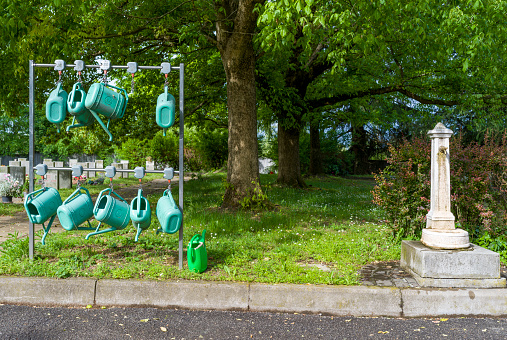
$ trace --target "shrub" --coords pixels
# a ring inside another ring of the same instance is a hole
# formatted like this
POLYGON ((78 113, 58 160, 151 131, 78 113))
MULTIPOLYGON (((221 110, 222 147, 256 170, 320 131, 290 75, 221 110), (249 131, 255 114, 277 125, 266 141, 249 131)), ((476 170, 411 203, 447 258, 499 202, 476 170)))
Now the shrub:
MULTIPOLYGON (((506 230, 505 224, 507 220, 507 183, 504 179, 507 174, 507 165, 505 156, 507 151, 505 140, 499 143, 492 141, 486 137, 482 145, 473 143, 463 146, 461 136, 457 136, 450 139, 451 209, 456 219, 457 226, 461 227, 468 231, 472 237, 477 237, 487 232, 493 237, 500 235, 506 230)), ((394 235, 398 237, 419 237, 426 220, 426 215, 430 207, 430 150, 431 142, 425 138, 415 138, 411 141, 405 141, 397 148, 390 146, 389 150, 391 155, 388 160, 389 166, 376 176, 377 186, 373 189, 374 202, 385 209, 388 220, 391 225, 394 235)))

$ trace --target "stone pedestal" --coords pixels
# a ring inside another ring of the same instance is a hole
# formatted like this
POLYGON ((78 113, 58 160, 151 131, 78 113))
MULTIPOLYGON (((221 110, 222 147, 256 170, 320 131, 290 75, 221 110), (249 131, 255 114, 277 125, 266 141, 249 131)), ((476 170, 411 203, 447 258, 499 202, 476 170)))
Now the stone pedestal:
POLYGON ((445 230, 433 229, 423 229, 422 233, 421 242, 425 245, 432 248, 437 249, 462 249, 470 247, 469 239, 469 235, 467 231, 460 229, 445 230))
POLYGON ((401 267, 411 274, 421 287, 464 288, 497 288, 506 286, 506 279, 500 277, 500 261, 499 254, 489 250, 473 244, 467 249, 453 250, 440 250, 427 247, 419 241, 402 241, 401 258, 401 267))
POLYGON ((430 209, 427 215, 426 225, 426 229, 423 229, 421 241, 426 246, 437 249, 463 249, 470 246, 468 232, 455 228, 455 218, 450 209, 450 164, 449 139, 453 134, 452 130, 445 127, 442 123, 438 123, 433 130, 429 130, 428 134, 431 140, 431 186, 430 209))

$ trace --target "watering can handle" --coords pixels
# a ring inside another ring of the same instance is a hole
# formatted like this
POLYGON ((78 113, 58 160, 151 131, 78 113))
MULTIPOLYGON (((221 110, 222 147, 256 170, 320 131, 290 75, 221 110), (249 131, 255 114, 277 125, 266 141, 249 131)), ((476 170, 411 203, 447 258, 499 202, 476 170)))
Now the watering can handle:
POLYGON ((105 85, 105 86, 117 89, 117 90, 122 91, 126 99, 125 106, 126 107, 128 103, 128 95, 125 89, 121 88, 108 84, 105 85))
POLYGON ((45 191, 46 189, 47 188, 42 188, 40 189, 39 189, 33 192, 28 194, 25 199, 25 201, 27 201, 33 197, 33 196, 42 191, 45 191))
POLYGON ((137 203, 137 217, 141 217, 141 199, 143 198, 142 193, 142 189, 140 189, 138 190, 137 203))
POLYGON ((76 91, 80 91, 82 90, 81 83, 77 82, 78 83, 75 83, 72 90, 70 94, 70 102, 74 102, 74 96, 76 91))

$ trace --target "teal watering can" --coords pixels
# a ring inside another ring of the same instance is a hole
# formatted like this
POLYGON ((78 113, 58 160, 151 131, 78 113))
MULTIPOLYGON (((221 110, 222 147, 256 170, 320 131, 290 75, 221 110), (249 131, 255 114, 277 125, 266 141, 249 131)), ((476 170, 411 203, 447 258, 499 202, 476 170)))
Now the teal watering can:
POLYGON ((46 103, 46 118, 52 123, 57 125, 57 131, 60 132, 59 124, 65 120, 67 111, 67 101, 68 95, 66 91, 62 89, 62 83, 58 82, 56 89, 51 92, 49 97, 46 103))
POLYGON ((111 142, 113 138, 108 128, 111 119, 121 119, 125 113, 128 102, 128 96, 126 90, 108 84, 100 83, 93 83, 89 89, 85 101, 85 107, 89 109, 91 113, 109 136, 111 142), (101 114, 108 118, 107 126, 103 123, 98 114, 101 114), (116 89, 121 92, 117 92, 111 89, 116 89))
POLYGON ((159 126, 163 128, 163 135, 166 136, 166 130, 174 124, 175 118, 175 100, 174 96, 168 93, 168 88, 166 85, 164 88, 164 93, 159 95, 157 99, 156 114, 156 122, 159 126))
POLYGON ((182 222, 182 213, 173 198, 168 188, 164 192, 162 197, 158 200, 156 210, 156 214, 161 226, 161 229, 157 230, 157 234, 161 231, 171 234, 179 230, 182 222))
POLYGON ((203 273, 207 268, 207 254, 205 242, 205 236, 206 230, 203 230, 202 235, 197 234, 193 236, 188 245, 187 252, 187 258, 189 270, 198 273, 203 273))
POLYGON ((95 231, 87 235, 86 239, 93 235, 95 235, 123 229, 127 226, 130 220, 130 209, 129 205, 121 196, 114 192, 110 187, 100 192, 94 207, 93 212, 95 219, 99 221, 99 224, 95 231), (103 230, 99 230, 102 223, 108 224, 111 227, 103 230), (111 194, 116 195, 119 199, 114 198, 111 194))
POLYGON ((28 194, 25 198, 24 205, 26 212, 31 223, 36 224, 42 224, 44 230, 44 234, 42 238, 41 243, 45 246, 45 239, 56 216, 58 207, 61 206, 62 202, 59 192, 55 189, 46 187, 28 194), (47 227, 43 225, 49 218, 50 220, 47 227))
POLYGON ((57 210, 57 215, 62 226, 65 230, 70 231, 75 229, 78 230, 95 230, 88 221, 93 215, 93 205, 91 197, 87 189, 82 187, 80 187, 70 195, 57 210), (78 227, 87 220, 89 227, 78 227))
POLYGON ((137 228, 137 233, 135 239, 136 243, 141 232, 149 227, 151 223, 151 210, 150 205, 148 201, 142 194, 142 189, 138 189, 138 195, 131 201, 130 208, 130 218, 133 224, 137 228))
POLYGON ((86 93, 83 88, 81 83, 79 82, 74 84, 73 88, 68 97, 67 102, 67 110, 69 114, 73 116, 73 120, 72 125, 67 126, 66 132, 73 128, 87 126, 93 124, 94 120, 93 116, 89 110, 85 107, 86 93), (78 124, 74 124, 77 119, 78 124))

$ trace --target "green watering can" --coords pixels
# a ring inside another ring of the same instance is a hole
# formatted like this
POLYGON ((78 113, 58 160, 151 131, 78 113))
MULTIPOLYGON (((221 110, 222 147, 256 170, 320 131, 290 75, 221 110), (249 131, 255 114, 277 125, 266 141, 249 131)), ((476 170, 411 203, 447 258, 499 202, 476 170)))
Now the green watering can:
POLYGON ((66 91, 62 89, 62 83, 58 82, 56 89, 51 92, 49 97, 46 103, 46 118, 52 123, 57 125, 57 131, 60 132, 59 124, 63 122, 65 119, 67 111, 67 101, 68 95, 66 91))
POLYGON ((99 221, 99 224, 95 231, 87 235, 86 239, 93 235, 95 235, 123 229, 127 226, 130 220, 130 211, 129 204, 119 195, 110 188, 106 188, 100 192, 94 207, 93 212, 95 219, 99 221), (110 228, 102 230, 99 229, 102 223, 108 224, 110 228), (116 195, 119 199, 114 198, 111 194, 116 195))
POLYGON ((138 195, 131 201, 130 208, 130 218, 133 224, 137 229, 137 233, 135 239, 137 243, 139 236, 141 232, 149 227, 151 223, 151 210, 150 205, 148 201, 142 194, 142 189, 138 189, 138 195))
POLYGON ((43 187, 45 188, 40 189, 28 194, 25 198, 24 205, 26 212, 31 223, 36 224, 42 224, 44 230, 44 234, 41 240, 41 244, 45 245, 45 239, 56 216, 58 207, 61 206, 62 202, 59 192, 53 188, 43 187), (43 225, 49 218, 50 220, 47 227, 43 225))
POLYGON ((72 128, 87 126, 93 124, 94 120, 93 116, 89 110, 85 107, 86 93, 83 88, 81 83, 79 82, 74 84, 73 88, 68 97, 67 102, 67 110, 69 114, 73 116, 73 120, 72 125, 67 126, 66 130, 67 132, 72 128), (77 119, 78 124, 74 124, 77 119))
POLYGON ((108 84, 100 83, 93 83, 89 89, 85 101, 85 107, 89 109, 91 113, 109 136, 111 142, 113 138, 108 129, 109 125, 111 119, 121 119, 125 113, 128 101, 128 96, 126 90, 108 84), (98 114, 101 114, 108 118, 107 126, 103 123, 98 114), (120 92, 117 92, 111 89, 116 89, 120 92), (119 93, 123 92, 123 95, 119 93))
POLYGON ((182 222, 182 213, 173 198, 169 189, 164 191, 164 192, 162 197, 158 200, 156 210, 156 214, 162 228, 157 230, 157 234, 161 231, 171 234, 179 230, 182 222))
POLYGON ((93 215, 93 205, 91 197, 87 189, 82 187, 79 187, 64 201, 62 205, 57 208, 57 213, 60 223, 64 229, 68 231, 74 230, 95 230, 88 221, 93 215), (78 227, 87 220, 89 227, 78 227))
POLYGON ((174 96, 168 93, 168 88, 166 85, 164 88, 164 93, 159 95, 157 99, 156 114, 156 122, 159 126, 163 128, 163 135, 166 136, 166 130, 174 124, 175 118, 175 100, 174 96))
POLYGON ((197 273, 201 273, 206 270, 207 266, 207 253, 205 243, 205 234, 206 230, 203 230, 202 235, 197 234, 193 236, 188 245, 187 252, 187 258, 188 262, 189 270, 197 273))

